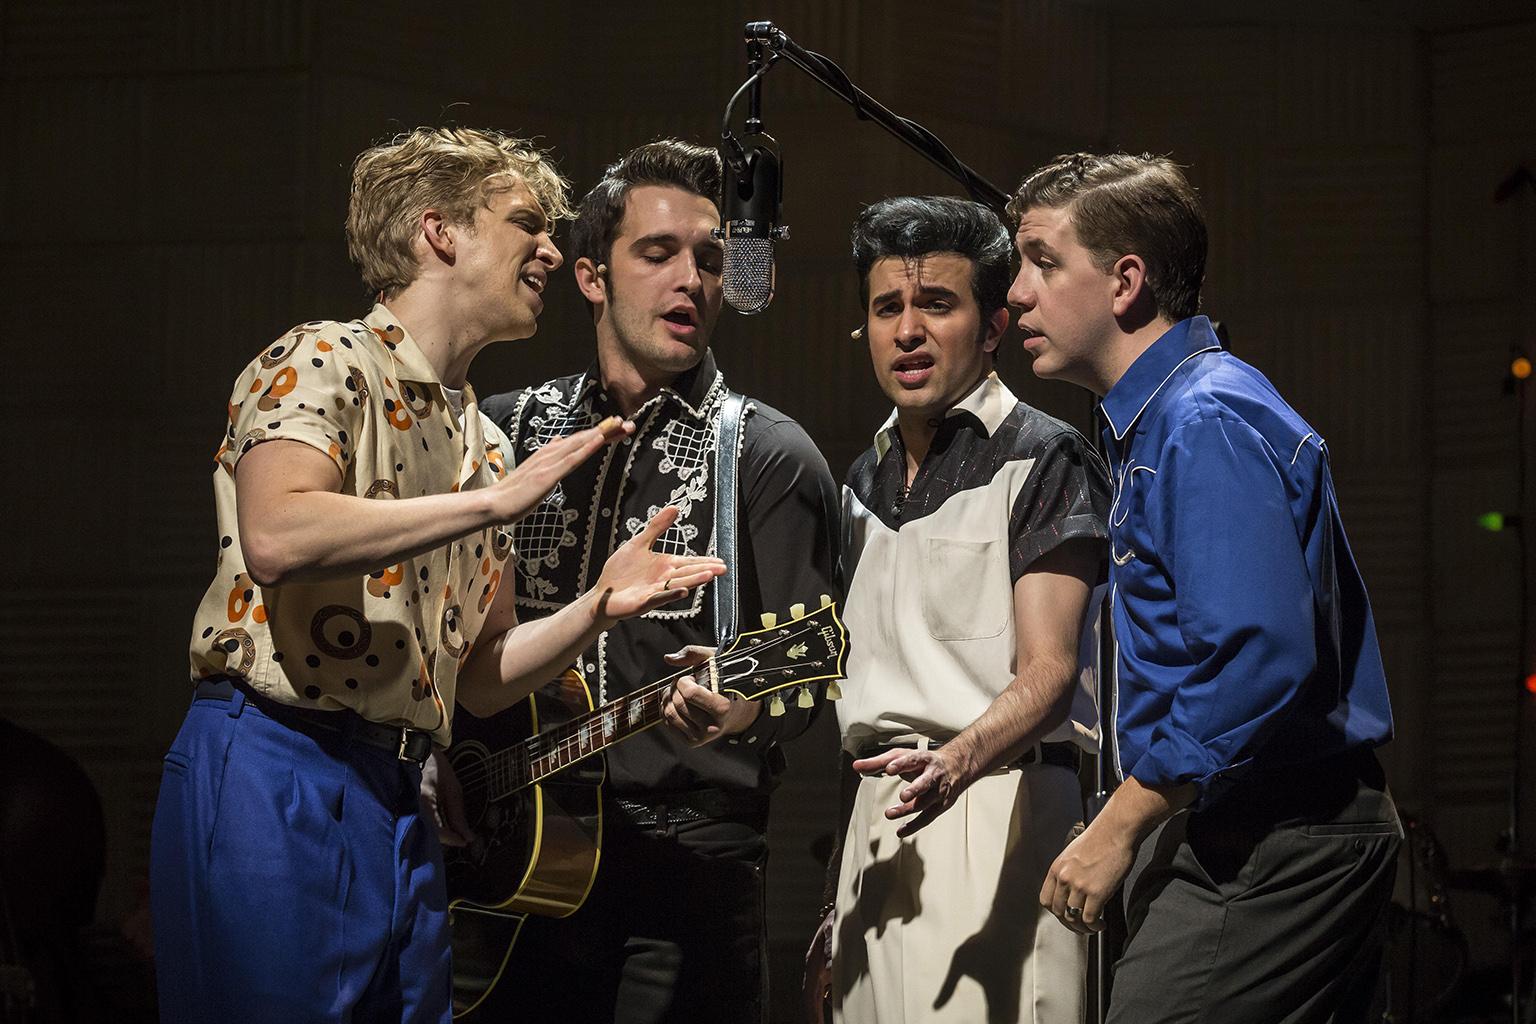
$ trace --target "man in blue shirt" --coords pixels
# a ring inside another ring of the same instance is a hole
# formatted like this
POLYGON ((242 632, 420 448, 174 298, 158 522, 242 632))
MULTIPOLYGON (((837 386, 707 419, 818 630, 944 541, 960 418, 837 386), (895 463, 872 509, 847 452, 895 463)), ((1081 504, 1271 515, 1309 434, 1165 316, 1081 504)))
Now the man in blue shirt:
POLYGON ((1128 937, 1111 996, 1110 1021, 1364 1021, 1375 986, 1401 828, 1373 750, 1392 736, 1390 706, 1369 603, 1341 524, 1324 442, 1259 372, 1222 350, 1208 319, 1197 314, 1206 253, 1206 227, 1192 188, 1170 160, 1143 156, 1078 154, 1059 158, 1025 178, 1011 205, 1022 266, 1009 295, 1038 375, 1071 381, 1100 395, 1115 495, 1110 517, 1112 618, 1118 650, 1111 759, 1122 782, 1095 821, 1054 862, 1039 897, 1070 929, 1097 932, 1105 903, 1125 880, 1128 937))

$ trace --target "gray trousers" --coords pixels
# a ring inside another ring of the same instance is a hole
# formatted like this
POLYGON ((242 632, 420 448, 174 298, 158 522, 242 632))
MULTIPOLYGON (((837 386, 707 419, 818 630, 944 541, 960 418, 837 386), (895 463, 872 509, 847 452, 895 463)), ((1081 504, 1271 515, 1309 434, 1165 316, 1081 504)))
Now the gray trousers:
POLYGON ((1111 1024, 1342 1024, 1366 1021, 1377 982, 1402 830, 1375 756, 1366 750, 1239 785, 1208 810, 1178 814, 1144 841, 1126 885, 1127 942, 1115 972, 1108 1019, 1111 1024))

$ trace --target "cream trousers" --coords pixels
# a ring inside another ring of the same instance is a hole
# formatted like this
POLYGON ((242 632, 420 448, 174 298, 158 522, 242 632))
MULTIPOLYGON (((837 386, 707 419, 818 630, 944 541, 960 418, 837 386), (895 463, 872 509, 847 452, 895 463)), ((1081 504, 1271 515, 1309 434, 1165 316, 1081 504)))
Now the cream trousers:
POLYGON ((896 831, 907 819, 887 821, 882 811, 897 803, 904 779, 887 777, 861 779, 844 843, 836 906, 832 992, 835 1020, 841 1024, 1015 1024, 1082 1024, 1086 981, 1086 939, 1069 931, 1037 903, 1046 872, 1083 815, 1076 776, 1059 766, 1035 765, 990 774, 966 789, 951 808, 913 836, 898 840, 896 831))

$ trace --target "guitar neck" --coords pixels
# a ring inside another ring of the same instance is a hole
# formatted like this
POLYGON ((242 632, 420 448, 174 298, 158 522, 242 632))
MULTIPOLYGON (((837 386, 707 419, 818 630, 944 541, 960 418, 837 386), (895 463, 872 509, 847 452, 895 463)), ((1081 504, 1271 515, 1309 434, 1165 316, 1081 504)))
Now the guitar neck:
MULTIPOLYGON (((558 726, 523 740, 486 757, 486 777, 492 788, 492 799, 499 799, 550 776, 659 723, 676 680, 689 673, 714 692, 752 700, 799 685, 804 708, 811 706, 810 681, 841 678, 847 637, 830 598, 824 597, 821 608, 807 616, 802 605, 792 606, 792 620, 778 625, 774 616, 764 615, 765 628, 739 635, 728 649, 693 668, 685 669, 618 698, 558 726)), ((775 697, 771 713, 783 714, 782 698, 775 697)))
MULTIPOLYGON (((686 670, 618 698, 545 732, 538 733, 502 751, 495 759, 504 763, 497 766, 498 797, 540 781, 583 759, 606 749, 661 722, 664 708, 675 680, 691 670, 686 670)), ((708 673, 714 680, 719 680, 716 661, 712 659, 695 671, 708 673)))

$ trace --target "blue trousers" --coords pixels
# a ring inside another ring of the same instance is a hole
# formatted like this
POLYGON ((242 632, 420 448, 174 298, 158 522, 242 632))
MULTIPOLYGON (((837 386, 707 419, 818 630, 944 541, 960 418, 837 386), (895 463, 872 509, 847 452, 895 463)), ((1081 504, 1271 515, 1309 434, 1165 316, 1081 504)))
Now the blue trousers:
POLYGON ((423 1021, 449 1022, 451 975, 442 855, 435 828, 418 811, 419 770, 385 752, 324 730, 296 728, 273 719, 237 692, 231 701, 196 699, 166 759, 151 840, 151 892, 161 1019, 168 1024, 423 1021))

